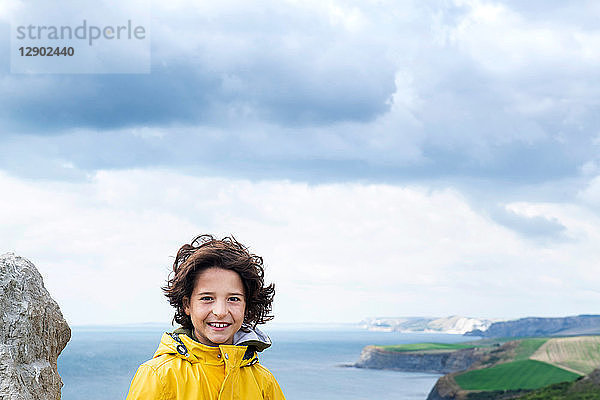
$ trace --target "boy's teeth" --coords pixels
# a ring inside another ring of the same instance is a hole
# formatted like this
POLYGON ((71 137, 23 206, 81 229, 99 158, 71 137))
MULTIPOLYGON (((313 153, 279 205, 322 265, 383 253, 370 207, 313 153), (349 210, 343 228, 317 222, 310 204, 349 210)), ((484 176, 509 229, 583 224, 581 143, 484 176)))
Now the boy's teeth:
POLYGON ((224 323, 210 323, 210 325, 214 327, 221 328, 228 326, 230 324, 224 323))

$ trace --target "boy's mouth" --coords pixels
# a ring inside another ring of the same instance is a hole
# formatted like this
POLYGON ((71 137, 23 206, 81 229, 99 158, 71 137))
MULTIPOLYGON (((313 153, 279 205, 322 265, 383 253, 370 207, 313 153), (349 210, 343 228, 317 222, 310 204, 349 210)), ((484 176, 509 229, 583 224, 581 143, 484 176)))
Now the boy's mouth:
POLYGON ((233 324, 229 323, 221 322, 208 322, 207 324, 212 327, 214 328, 221 329, 225 328, 233 324))

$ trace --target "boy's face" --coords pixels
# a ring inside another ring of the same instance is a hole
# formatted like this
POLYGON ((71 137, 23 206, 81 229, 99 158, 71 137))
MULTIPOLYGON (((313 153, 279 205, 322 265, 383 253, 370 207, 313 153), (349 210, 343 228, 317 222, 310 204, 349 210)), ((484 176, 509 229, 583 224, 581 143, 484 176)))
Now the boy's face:
POLYGON ((190 316, 193 325, 196 338, 203 344, 211 346, 216 346, 220 344, 233 344, 233 336, 241 328, 244 318, 246 306, 244 288, 241 278, 236 272, 219 268, 209 268, 197 276, 194 289, 190 298, 184 298, 184 312, 190 316))

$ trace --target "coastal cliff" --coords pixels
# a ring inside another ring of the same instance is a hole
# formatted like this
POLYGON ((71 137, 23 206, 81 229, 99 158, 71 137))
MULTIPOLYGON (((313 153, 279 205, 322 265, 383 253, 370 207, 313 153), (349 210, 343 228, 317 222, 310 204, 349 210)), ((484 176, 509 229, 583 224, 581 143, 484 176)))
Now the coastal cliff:
POLYGON ((530 337, 553 336, 600 334, 600 315, 581 315, 555 318, 545 318, 531 317, 508 321, 495 322, 489 326, 486 330, 476 329, 466 333, 467 336, 477 336, 490 338, 499 337, 530 337))
POLYGON ((466 395, 456 383, 454 380, 452 375, 445 375, 439 379, 436 383, 434 387, 429 394, 426 400, 462 400, 466 398, 466 395))
POLYGON ((376 346, 366 346, 362 351, 359 360, 353 365, 358 368, 387 369, 411 372, 424 372, 445 374, 467 369, 475 362, 479 360, 487 351, 476 348, 463 349, 450 351, 425 351, 405 352, 389 351, 376 346))
POLYGON ((527 391, 521 390, 470 392, 462 390, 456 383, 453 378, 455 374, 451 374, 443 376, 439 379, 429 394, 426 400, 517 400, 521 394, 528 392, 527 391))

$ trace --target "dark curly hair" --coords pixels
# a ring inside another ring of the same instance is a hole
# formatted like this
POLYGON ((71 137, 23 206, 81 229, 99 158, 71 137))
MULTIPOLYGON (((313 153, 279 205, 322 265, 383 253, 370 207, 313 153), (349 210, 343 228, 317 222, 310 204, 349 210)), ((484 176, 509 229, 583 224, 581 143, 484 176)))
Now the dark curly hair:
POLYGON ((184 312, 184 299, 191 297, 195 284, 197 276, 205 270, 214 267, 234 271, 240 276, 244 287, 246 306, 242 329, 246 331, 251 328, 255 328, 257 324, 262 324, 274 318, 270 315, 275 289, 274 284, 264 285, 264 270, 262 258, 249 252, 247 248, 236 240, 233 236, 217 240, 211 235, 199 235, 192 240, 190 244, 183 245, 178 251, 173 265, 173 269, 166 284, 162 289, 171 304, 176 310, 173 320, 186 329, 193 329, 191 318, 184 312))

